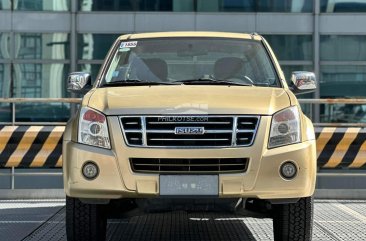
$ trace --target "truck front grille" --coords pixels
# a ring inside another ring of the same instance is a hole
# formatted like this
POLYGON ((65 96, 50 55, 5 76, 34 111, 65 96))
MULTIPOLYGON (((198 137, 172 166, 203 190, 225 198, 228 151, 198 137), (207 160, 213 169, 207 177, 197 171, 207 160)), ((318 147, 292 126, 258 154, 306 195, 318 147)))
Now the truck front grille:
POLYGON ((255 136, 259 123, 259 116, 131 116, 125 117, 120 117, 121 124, 127 146, 154 147, 176 147, 180 148, 211 147, 235 147, 250 146, 254 142, 255 136))
POLYGON ((201 159, 193 159, 161 158, 131 158, 130 161, 131 167, 134 172, 141 173, 157 173, 162 174, 166 173, 175 174, 189 173, 200 174, 204 174, 237 173, 241 173, 246 171, 248 164, 249 158, 223 158, 201 159))

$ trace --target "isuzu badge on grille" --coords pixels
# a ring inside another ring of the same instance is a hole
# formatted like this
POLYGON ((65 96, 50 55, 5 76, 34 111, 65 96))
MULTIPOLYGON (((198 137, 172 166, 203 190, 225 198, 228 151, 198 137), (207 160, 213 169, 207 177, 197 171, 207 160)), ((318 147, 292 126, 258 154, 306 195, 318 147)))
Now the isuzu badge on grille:
POLYGON ((178 135, 201 135, 205 133, 204 127, 176 127, 175 130, 175 134, 178 135))

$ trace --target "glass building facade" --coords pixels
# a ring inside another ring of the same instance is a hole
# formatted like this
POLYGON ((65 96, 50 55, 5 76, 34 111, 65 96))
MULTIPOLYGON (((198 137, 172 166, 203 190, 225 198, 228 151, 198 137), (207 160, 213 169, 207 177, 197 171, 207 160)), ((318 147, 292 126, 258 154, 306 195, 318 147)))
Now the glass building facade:
MULTIPOLYGON (((65 89, 67 74, 72 71, 84 71, 92 73, 93 79, 97 74, 102 62, 113 41, 120 35, 126 33, 162 31, 205 31, 257 32, 265 36, 279 59, 287 80, 289 80, 292 71, 301 70, 313 71, 318 75, 319 88, 316 93, 300 96, 300 98, 366 98, 366 29, 363 25, 366 21, 366 0, 180 0, 0 0, 0 89, 1 97, 57 98, 71 96, 65 89)), ((35 121, 65 121, 70 117, 71 109, 70 104, 50 103, 44 104, 27 103, 17 104, 16 121, 22 122, 35 121)), ((323 105, 311 112, 313 119, 318 122, 366 122, 366 106, 342 105, 323 105)), ((12 110, 10 104, 0 104, 0 122, 11 122, 12 110)))

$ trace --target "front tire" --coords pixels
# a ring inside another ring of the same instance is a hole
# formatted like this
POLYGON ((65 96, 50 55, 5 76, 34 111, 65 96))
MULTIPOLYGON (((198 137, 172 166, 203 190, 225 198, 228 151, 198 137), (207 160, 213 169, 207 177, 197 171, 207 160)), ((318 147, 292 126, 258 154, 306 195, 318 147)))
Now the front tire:
POLYGON ((82 203, 79 199, 70 197, 66 197, 66 225, 67 241, 105 241, 106 235, 107 220, 103 206, 104 205, 90 204, 86 204, 82 203))
POLYGON ((312 239, 313 217, 313 197, 308 197, 302 198, 296 203, 284 204, 273 205, 273 218, 274 240, 277 241, 309 241, 312 239))

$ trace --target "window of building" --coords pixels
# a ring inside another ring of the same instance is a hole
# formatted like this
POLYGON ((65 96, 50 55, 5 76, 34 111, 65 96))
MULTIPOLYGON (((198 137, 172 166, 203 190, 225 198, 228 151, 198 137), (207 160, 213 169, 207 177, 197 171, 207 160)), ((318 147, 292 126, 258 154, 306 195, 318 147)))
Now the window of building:
POLYGON ((313 0, 258 0, 257 3, 257 11, 260 12, 313 12, 313 0))
POLYGON ((320 88, 321 96, 327 98, 334 97, 338 98, 351 97, 366 97, 366 66, 344 65, 321 65, 320 88))
POLYGON ((79 10, 84 11, 173 11, 180 12, 185 11, 190 12, 194 11, 203 12, 313 12, 313 1, 303 0, 289 0, 285 1, 281 0, 142 0, 138 1, 124 0, 79 0, 79 10))
POLYGON ((351 35, 353 36, 345 35, 321 35, 320 38, 320 56, 321 60, 328 61, 366 61, 366 35, 351 35))
POLYGON ((90 33, 86 34, 79 34, 78 37, 78 59, 87 60, 103 60, 114 42, 120 35, 118 34, 93 34, 90 33))
POLYGON ((364 0, 351 0, 353 1, 347 0, 321 0, 320 2, 320 6, 321 12, 333 13, 342 12, 366 12, 366 1, 364 0))
POLYGON ((70 58, 69 53, 70 53, 69 46, 69 35, 65 33, 54 33, 50 34, 46 33, 21 33, 19 34, 15 34, 14 48, 14 52, 15 58, 20 59, 34 59, 53 60, 60 59, 64 60, 70 58))
MULTIPOLYGON (((366 98, 366 65, 321 65, 320 84, 320 92, 321 98, 366 98)), ((366 105, 336 104, 338 105, 323 105, 321 109, 321 122, 346 122, 357 123, 366 122, 366 105)))
POLYGON ((0 10, 10 10, 11 8, 11 3, 10 1, 12 0, 0 0, 0 10))
POLYGON ((79 10, 84 11, 182 11, 180 10, 189 11, 193 11, 193 9, 187 9, 187 6, 193 6, 193 0, 142 0, 138 1, 124 0, 79 0, 79 10), (183 3, 187 1, 189 3, 183 3))
MULTIPOLYGON (((365 61, 366 61, 366 35, 322 35, 320 38, 320 57, 321 61, 320 72, 320 94, 321 98, 365 98, 366 96, 366 67, 365 61)), ((321 120, 325 122, 366 122, 366 105, 341 105, 324 105, 321 110, 321 120)))
POLYGON ((0 59, 9 59, 11 56, 10 50, 11 34, 9 33, 0 33, 0 59))
POLYGON ((302 60, 306 60, 311 61, 313 58, 313 39, 312 35, 263 35, 268 42, 272 48, 278 59, 283 61, 302 60))
POLYGON ((256 1, 252 0, 197 0, 197 11, 208 12, 255 12, 256 10, 256 1))
POLYGON ((27 11, 69 11, 70 9, 70 0, 57 0, 53 1, 49 0, 13 0, 13 8, 14 10, 27 11))
MULTIPOLYGON (((9 97, 10 89, 10 64, 6 64, 0 63, 0 94, 1 98, 7 98, 9 97)), ((11 119, 11 109, 9 104, 5 103, 0 103, 0 122, 9 122, 11 119)))
POLYGON ((89 33, 85 34, 78 34, 78 71, 87 72, 91 74, 92 80, 94 82, 96 78, 99 71, 100 67, 103 62, 106 55, 114 42, 120 35, 118 34, 96 34, 89 33))
POLYGON ((366 82, 366 36, 364 35, 353 36, 341 35, 322 35, 320 38, 320 44, 321 74, 320 82, 321 86, 320 93, 322 97, 351 97, 366 96, 364 89, 366 82))
MULTIPOLYGON (((5 47, 6 51, 13 53, 9 61, 9 67, 4 83, 1 88, 9 97, 30 98, 59 98, 70 97, 66 90, 66 82, 67 76, 70 70, 70 60, 69 33, 15 33, 10 44, 5 47)), ((16 121, 33 121, 37 122, 50 121, 66 121, 70 116, 70 104, 50 103, 43 104, 37 103, 25 103, 23 104, 16 104, 16 121)))
MULTIPOLYGON (((66 80, 70 68, 68 64, 52 63, 47 64, 33 63, 28 63, 24 64, 13 64, 13 87, 12 91, 13 97, 32 98, 58 98, 69 97, 69 95, 66 91, 66 80)), ((16 105, 16 121, 24 122, 29 121, 35 122, 58 121, 67 121, 70 116, 70 105, 61 103, 24 103, 16 105)))

